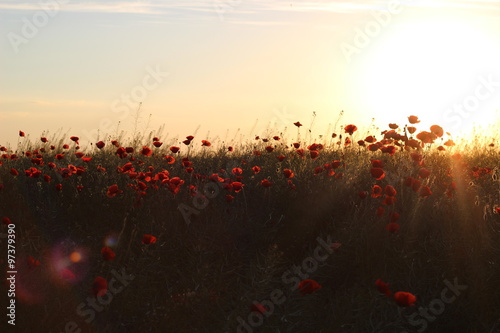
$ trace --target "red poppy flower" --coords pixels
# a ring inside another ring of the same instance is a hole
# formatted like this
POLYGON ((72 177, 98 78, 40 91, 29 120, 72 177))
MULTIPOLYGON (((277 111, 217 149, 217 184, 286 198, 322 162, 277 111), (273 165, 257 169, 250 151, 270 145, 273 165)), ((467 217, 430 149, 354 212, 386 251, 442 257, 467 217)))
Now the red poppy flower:
POLYGON ((363 140, 359 140, 357 141, 358 145, 363 146, 365 146, 365 141, 363 140))
POLYGON ((399 231, 400 227, 401 226, 397 223, 391 222, 386 225, 386 230, 392 233, 395 233, 399 231))
POLYGON ((380 217, 384 215, 385 211, 384 207, 381 206, 377 208, 376 213, 377 216, 380 217))
POLYGON ((13 224, 11 220, 9 219, 11 218, 5 217, 2 218, 2 223, 6 225, 13 224))
POLYGON ((391 145, 392 146, 380 147, 380 150, 384 153, 386 153, 390 155, 394 155, 396 151, 396 147, 391 145))
POLYGON ((434 133, 425 131, 423 131, 416 135, 416 137, 423 143, 433 143, 434 141, 437 137, 434 133))
POLYGON ((269 310, 266 307, 260 303, 254 303, 253 305, 252 303, 251 310, 253 312, 257 312, 263 314, 269 310))
POLYGON ((101 254, 104 260, 107 261, 112 261, 115 257, 116 255, 112 249, 106 246, 101 249, 101 254))
POLYGON ((110 187, 109 185, 107 192, 107 196, 111 198, 116 196, 116 195, 121 193, 124 191, 119 190, 118 185, 111 185, 110 187))
POLYGON ((314 170, 314 175, 317 175, 324 171, 325 170, 321 167, 316 167, 314 170))
POLYGON ((398 125, 394 123, 390 123, 389 125, 389 129, 390 128, 394 130, 398 128, 399 126, 398 125))
POLYGON ((400 216, 400 214, 396 212, 392 212, 390 215, 390 222, 393 223, 397 222, 399 220, 400 216))
POLYGON ((69 145, 68 144, 64 144, 63 147, 63 149, 69 149, 69 145))
POLYGON ((397 292, 394 294, 394 298, 397 304, 402 307, 406 307, 413 306, 416 301, 416 296, 408 292, 403 292, 399 291, 401 292, 397 292))
POLYGON ((96 147, 100 149, 102 149, 105 145, 106 144, 102 141, 100 141, 96 143, 96 147))
POLYGON ((444 131, 442 127, 437 125, 433 125, 430 127, 430 131, 436 135, 438 137, 442 137, 444 133, 444 131))
POLYGON ((152 155, 152 151, 151 148, 145 146, 141 149, 140 153, 144 156, 146 157, 152 155))
POLYGON ((296 151, 299 156, 303 157, 304 155, 304 149, 297 149, 296 151))
POLYGON ((373 136, 369 135, 371 136, 368 136, 363 140, 369 143, 374 143, 376 140, 373 136))
POLYGON ((11 175, 16 176, 20 175, 19 174, 19 173, 16 169, 12 168, 11 169, 10 171, 11 175))
POLYGON ((428 170, 429 169, 421 168, 418 173, 419 177, 421 178, 425 178, 430 177, 428 176, 432 173, 428 170))
POLYGON ((398 193, 397 192, 394 187, 390 185, 386 185, 385 190, 385 194, 389 196, 394 196, 398 193))
POLYGON ((278 155, 276 156, 279 161, 281 162, 287 157, 284 155, 278 155))
POLYGON ((154 141, 153 144, 155 147, 159 148, 163 143, 158 141, 154 141))
POLYGON ((383 201, 382 200, 381 204, 386 205, 392 205, 396 202, 396 198, 395 196, 391 196, 385 195, 383 201))
POLYGON ((43 137, 40 138, 42 139, 40 139, 42 143, 47 143, 48 142, 47 138, 43 137))
POLYGON ((372 198, 376 198, 382 196, 383 191, 381 187, 378 185, 374 185, 372 188, 372 192, 371 196, 372 198))
POLYGON ((261 170, 262 169, 258 166, 255 166, 251 168, 253 170, 254 174, 256 174, 260 172, 261 170))
POLYGON ((232 182, 231 184, 234 191, 234 192, 238 193, 239 192, 243 189, 244 184, 240 182, 232 182))
POLYGON ((300 147, 300 143, 293 143, 294 148, 297 149, 300 147))
POLYGON ((371 160, 372 167, 377 168, 383 168, 383 162, 379 160, 371 160))
POLYGON ((157 240, 158 239, 154 236, 148 234, 144 234, 142 240, 142 244, 151 244, 156 242, 157 240))
POLYGON ((371 144, 367 146, 367 149, 373 152, 379 150, 380 148, 382 146, 377 143, 373 143, 375 144, 371 144))
POLYGON ((418 120, 418 117, 413 115, 412 115, 408 117, 408 120, 410 124, 415 124, 420 122, 420 120, 418 120))
POLYGON ((56 154, 55 157, 57 160, 62 160, 64 157, 64 155, 62 154, 56 154))
POLYGON ((261 185, 264 187, 270 187, 274 184, 267 179, 263 179, 261 182, 261 185))
POLYGON ((500 207, 495 207, 495 212, 498 214, 500 214, 500 207))
POLYGON ((455 145, 455 144, 453 140, 450 139, 448 140, 443 144, 446 146, 450 147, 455 145))
POLYGON ((299 122, 295 122, 294 125, 298 127, 302 126, 303 125, 299 122))
POLYGON ((211 145, 211 143, 210 142, 206 140, 202 140, 202 146, 205 146, 210 147, 211 145))
POLYGON ((63 187, 63 185, 59 183, 60 184, 56 184, 55 187, 55 188, 57 191, 61 191, 63 187))
POLYGON ((274 149, 272 146, 268 146, 265 148, 267 152, 271 152, 275 150, 274 149))
POLYGON ((19 136, 21 137, 25 137, 25 133, 23 131, 19 131, 19 136))
POLYGON ((322 287, 319 283, 314 280, 310 279, 306 279, 301 281, 298 285, 297 289, 300 290, 300 295, 303 296, 314 293, 316 291, 322 288, 322 287))
POLYGON ((354 125, 350 124, 351 125, 346 125, 344 129, 346 134, 347 132, 350 136, 351 135, 357 130, 357 127, 354 125))
POLYGON ((385 177, 385 173, 383 169, 381 168, 371 168, 370 173, 371 171, 372 178, 373 176, 376 180, 380 180, 384 178, 385 177))
POLYGON ((431 191, 429 186, 424 186, 420 189, 419 196, 422 197, 427 197, 431 195, 432 193, 432 191, 431 191))
POLYGON ((105 295, 107 292, 108 284, 105 278, 99 276, 95 278, 92 287, 92 292, 96 297, 105 295))
POLYGON ((29 256, 27 259, 27 263, 29 267, 33 268, 38 266, 40 265, 40 261, 35 259, 33 256, 29 256))
POLYGON ((75 152, 75 156, 78 158, 82 158, 84 155, 84 153, 80 152, 75 152))
POLYGON ((280 137, 278 136, 273 136, 273 138, 275 141, 279 141, 280 139, 280 137))
POLYGON ((233 147, 231 146, 230 146, 227 148, 229 152, 232 152, 233 151, 233 147))
POLYGON ((241 168, 235 167, 237 168, 233 168, 232 170, 232 174, 236 176, 238 176, 242 175, 243 171, 241 168))
POLYGON ((336 161, 338 160, 334 161, 333 161, 330 163, 332 168, 335 169, 339 168, 341 166, 342 162, 340 161, 336 161))
POLYGON ((287 178, 293 178, 294 176, 294 172, 293 174, 292 170, 288 169, 285 169, 284 168, 283 173, 286 179, 287 178))
POLYGON ((408 132, 411 134, 413 134, 417 129, 416 127, 410 126, 408 127, 407 128, 408 132))
POLYGON ((379 279, 378 278, 375 282, 375 284, 380 292, 390 297, 392 293, 389 287, 389 284, 385 283, 383 280, 379 279))

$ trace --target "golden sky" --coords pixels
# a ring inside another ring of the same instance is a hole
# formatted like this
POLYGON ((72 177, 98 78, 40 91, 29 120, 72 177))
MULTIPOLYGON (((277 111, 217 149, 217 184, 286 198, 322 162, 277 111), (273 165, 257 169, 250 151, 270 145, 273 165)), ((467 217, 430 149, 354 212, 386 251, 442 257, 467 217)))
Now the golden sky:
POLYGON ((499 118, 500 94, 500 1, 262 1, 258 0, 154 1, 88 1, 48 0, 43 2, 1 1, 0 6, 0 30, 3 36, 0 43, 0 144, 16 143, 18 130, 22 130, 36 138, 46 131, 54 132, 61 128, 84 139, 97 139, 97 131, 114 135, 119 120, 121 129, 132 131, 136 121, 134 115, 140 103, 143 115, 138 124, 139 130, 154 130, 163 124, 170 137, 192 135, 199 125, 199 139, 234 133, 239 128, 244 135, 262 134, 269 124, 280 129, 293 127, 293 122, 300 121, 308 128, 314 111, 317 115, 314 127, 317 134, 326 134, 327 124, 335 124, 340 111, 345 110, 340 124, 368 125, 374 117, 377 125, 384 126, 389 122, 404 123, 408 114, 420 115, 423 127, 436 123, 453 133, 467 130, 473 122, 487 123, 499 118))

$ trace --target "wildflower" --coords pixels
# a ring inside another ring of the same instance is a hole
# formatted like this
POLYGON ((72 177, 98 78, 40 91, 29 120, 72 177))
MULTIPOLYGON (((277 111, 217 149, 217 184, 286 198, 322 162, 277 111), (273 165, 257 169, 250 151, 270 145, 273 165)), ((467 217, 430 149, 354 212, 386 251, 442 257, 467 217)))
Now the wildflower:
POLYGON ((420 189, 419 196, 422 197, 427 197, 431 195, 432 193, 432 192, 429 187, 430 186, 424 186, 420 189))
POLYGON ((300 291, 300 295, 303 296, 314 293, 316 291, 322 288, 322 287, 319 283, 314 280, 310 279, 306 279, 301 281, 298 285, 297 289, 301 290, 300 291))
POLYGON ((142 244, 149 244, 156 243, 157 239, 156 237, 148 234, 144 234, 142 240, 142 244))
POLYGON ((288 169, 285 169, 284 168, 283 173, 286 179, 287 178, 293 178, 294 176, 294 172, 293 174, 292 170, 288 169))
POLYGON ((147 147, 144 146, 141 150, 140 152, 143 156, 147 157, 151 155, 152 153, 152 152, 151 148, 147 147))
POLYGON ((112 261, 115 257, 116 255, 112 249, 108 247, 103 247, 101 250, 101 254, 104 260, 107 261, 112 261))
POLYGON ((392 233, 395 233, 399 231, 400 227, 401 226, 397 223, 393 222, 386 224, 386 230, 392 233))
POLYGON ((383 280, 379 279, 378 278, 375 282, 375 284, 380 292, 390 297, 392 293, 389 288, 389 284, 385 283, 383 280))
POLYGON ((370 173, 371 171, 372 178, 373 176, 376 180, 380 180, 384 178, 385 177, 385 173, 383 169, 381 168, 371 168, 370 173))
POLYGON ((408 117, 408 120, 410 124, 415 124, 420 122, 420 120, 418 120, 418 117, 413 115, 412 115, 408 117))
POLYGON ((347 132, 349 135, 353 135, 353 134, 357 129, 358 128, 354 125, 350 124, 351 125, 346 125, 344 129, 346 134, 347 132))
POLYGON ((105 295, 107 292, 108 284, 105 278, 99 276, 95 278, 92 287, 92 292, 96 297, 105 295))
POLYGON ((111 198, 116 196, 116 195, 121 193, 124 191, 119 190, 118 185, 110 185, 107 191, 107 196, 111 198))
POLYGON ((402 307, 406 307, 413 306, 416 301, 416 296, 408 292, 404 292, 400 291, 401 292, 397 292, 394 294, 394 298, 397 304, 402 307))

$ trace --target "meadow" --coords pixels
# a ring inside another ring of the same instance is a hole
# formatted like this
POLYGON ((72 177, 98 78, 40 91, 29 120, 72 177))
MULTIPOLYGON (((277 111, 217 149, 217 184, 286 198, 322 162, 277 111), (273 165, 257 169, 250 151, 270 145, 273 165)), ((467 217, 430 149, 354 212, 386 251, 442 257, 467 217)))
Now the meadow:
POLYGON ((2 332, 313 332, 317 333, 500 332, 500 155, 498 131, 481 132, 467 141, 452 137, 439 126, 420 128, 418 116, 408 116, 408 124, 391 124, 378 131, 345 123, 326 135, 315 137, 299 122, 290 125, 287 133, 271 129, 250 138, 211 141, 208 137, 186 133, 186 138, 165 138, 159 133, 99 138, 89 146, 79 147, 79 137, 68 135, 38 136, 20 131, 17 147, 0 146, 0 201, 2 268, 10 279, 2 290, 2 332), (14 312, 7 308, 14 299, 14 312))

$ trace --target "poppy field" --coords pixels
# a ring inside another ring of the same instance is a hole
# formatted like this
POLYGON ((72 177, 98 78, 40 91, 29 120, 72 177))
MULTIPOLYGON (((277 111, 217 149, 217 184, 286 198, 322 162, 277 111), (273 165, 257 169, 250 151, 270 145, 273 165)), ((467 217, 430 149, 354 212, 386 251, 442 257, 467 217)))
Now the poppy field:
POLYGON ((1 263, 6 277, 2 295, 2 332, 298 332, 394 333, 427 332, 500 332, 500 152, 497 132, 484 132, 470 140, 455 138, 439 125, 423 128, 418 117, 411 115, 406 124, 388 124, 386 129, 359 128, 354 124, 345 124, 325 135, 314 137, 299 122, 288 124, 288 131, 270 130, 242 140, 216 140, 193 133, 182 138, 169 138, 153 132, 130 138, 123 136, 101 138, 80 147, 80 137, 68 135, 37 136, 19 131, 17 147, 0 146, 0 229, 1 263))

